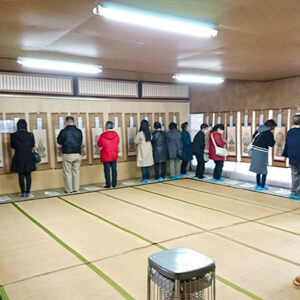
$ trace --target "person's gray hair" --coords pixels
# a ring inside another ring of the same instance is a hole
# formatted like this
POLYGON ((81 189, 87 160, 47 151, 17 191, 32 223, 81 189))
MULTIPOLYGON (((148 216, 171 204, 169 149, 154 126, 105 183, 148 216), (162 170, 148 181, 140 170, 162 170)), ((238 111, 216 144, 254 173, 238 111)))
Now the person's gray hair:
POLYGON ((113 129, 113 125, 114 127, 113 122, 109 121, 107 121, 105 126, 106 130, 109 130, 113 129))

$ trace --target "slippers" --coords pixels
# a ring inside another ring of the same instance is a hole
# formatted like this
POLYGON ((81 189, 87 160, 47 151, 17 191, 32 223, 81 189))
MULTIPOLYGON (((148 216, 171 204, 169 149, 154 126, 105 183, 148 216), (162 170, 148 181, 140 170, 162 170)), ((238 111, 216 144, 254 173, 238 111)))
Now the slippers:
POLYGON ((294 286, 299 287, 300 287, 300 276, 297 276, 294 280, 293 282, 294 286))

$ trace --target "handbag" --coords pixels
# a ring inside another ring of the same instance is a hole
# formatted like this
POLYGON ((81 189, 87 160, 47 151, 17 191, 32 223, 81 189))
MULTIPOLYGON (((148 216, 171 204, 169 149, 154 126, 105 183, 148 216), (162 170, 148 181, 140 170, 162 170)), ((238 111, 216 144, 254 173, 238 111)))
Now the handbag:
POLYGON ((178 149, 177 152, 177 157, 180 159, 182 159, 183 155, 183 150, 182 149, 178 149))
POLYGON ((211 136, 215 149, 217 157, 218 156, 224 156, 224 157, 228 156, 228 152, 227 149, 220 147, 217 146, 214 139, 213 134, 211 134, 211 136))
POLYGON ((208 153, 204 153, 203 156, 204 162, 208 162, 209 160, 209 154, 208 153))
POLYGON ((260 134, 261 133, 257 133, 257 134, 253 139, 251 143, 249 144, 248 149, 248 155, 250 159, 252 156, 252 154, 253 144, 255 140, 260 134))
POLYGON ((33 156, 33 160, 35 164, 37 164, 41 162, 41 158, 38 152, 34 151, 32 154, 33 156))

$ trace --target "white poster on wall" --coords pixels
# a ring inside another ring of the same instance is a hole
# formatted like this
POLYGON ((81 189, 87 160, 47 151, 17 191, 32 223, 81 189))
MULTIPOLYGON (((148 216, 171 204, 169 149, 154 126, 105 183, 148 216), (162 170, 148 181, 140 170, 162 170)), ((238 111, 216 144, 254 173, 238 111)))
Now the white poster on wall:
POLYGON ((64 118, 60 116, 59 119, 59 128, 60 130, 64 128, 64 118))
POLYGON ((35 140, 35 147, 41 158, 41 163, 48 163, 48 151, 47 138, 47 134, 45 129, 41 129, 43 130, 33 130, 33 132, 35 140))
POLYGON ((128 128, 127 129, 127 134, 128 142, 127 140, 128 146, 128 156, 135 156, 136 154, 136 150, 134 141, 136 134, 136 127, 130 127, 128 128))
POLYGON ((60 146, 57 142, 57 138, 61 130, 62 129, 55 129, 55 136, 56 152, 56 158, 57 162, 62 162, 62 157, 61 144, 60 146))
POLYGON ((92 134, 93 150, 93 159, 101 158, 100 157, 100 149, 97 145, 99 138, 103 131, 102 128, 92 128, 92 134))
POLYGON ((190 129, 191 139, 193 140, 195 136, 200 129, 201 125, 203 122, 203 114, 191 114, 190 117, 190 129))
POLYGON ((85 128, 80 129, 82 130, 82 141, 81 152, 82 160, 86 160, 87 158, 87 148, 86 137, 86 133, 85 128))
POLYGON ((115 128, 114 127, 114 131, 119 135, 119 149, 118 156, 121 157, 123 156, 123 148, 122 139, 122 135, 121 128, 119 127, 115 128))
POLYGON ((0 132, 0 167, 4 167, 4 163, 3 148, 3 142, 2 135, 0 132))

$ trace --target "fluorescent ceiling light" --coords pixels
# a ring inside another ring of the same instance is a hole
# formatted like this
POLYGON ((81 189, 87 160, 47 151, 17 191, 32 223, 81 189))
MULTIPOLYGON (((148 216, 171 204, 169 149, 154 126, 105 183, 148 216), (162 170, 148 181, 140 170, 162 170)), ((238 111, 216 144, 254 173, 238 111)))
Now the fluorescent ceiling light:
POLYGON ((17 61, 20 64, 26 67, 38 69, 55 70, 59 71, 63 71, 73 73, 83 73, 94 74, 102 72, 102 68, 101 66, 85 64, 68 62, 59 61, 53 60, 39 59, 33 58, 19 57, 17 61))
POLYGON ((213 28, 213 26, 195 21, 188 20, 177 18, 170 16, 158 14, 136 9, 130 8, 125 6, 112 4, 108 4, 104 3, 103 6, 99 5, 92 11, 96 14, 118 21, 142 26, 157 29, 189 35, 199 37, 215 37, 217 34, 217 30, 213 28))
POLYGON ((185 82, 197 83, 216 84, 220 84, 224 82, 224 78, 223 77, 207 76, 196 75, 184 74, 176 74, 172 77, 178 81, 185 82))

